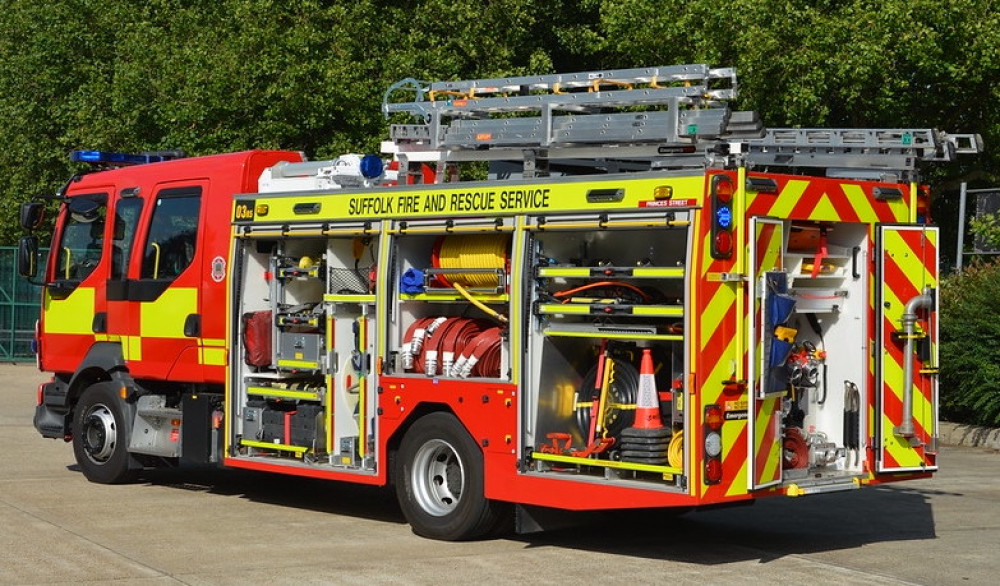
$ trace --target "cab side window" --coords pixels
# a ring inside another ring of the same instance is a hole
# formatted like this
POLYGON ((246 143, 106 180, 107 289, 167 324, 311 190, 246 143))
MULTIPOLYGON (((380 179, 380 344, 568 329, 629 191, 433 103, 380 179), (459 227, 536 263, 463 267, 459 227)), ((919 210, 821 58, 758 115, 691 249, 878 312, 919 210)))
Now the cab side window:
POLYGON ((176 279, 193 261, 196 247, 201 194, 201 187, 167 188, 157 195, 144 251, 141 275, 142 279, 171 280, 176 279))
POLYGON ((62 281, 81 281, 91 274, 102 259, 106 210, 106 194, 91 194, 74 197, 68 202, 64 225, 57 253, 54 279, 62 281))
POLYGON ((111 277, 115 279, 120 279, 125 277, 131 255, 135 234, 142 208, 142 200, 137 198, 119 200, 115 207, 115 220, 112 247, 111 277))

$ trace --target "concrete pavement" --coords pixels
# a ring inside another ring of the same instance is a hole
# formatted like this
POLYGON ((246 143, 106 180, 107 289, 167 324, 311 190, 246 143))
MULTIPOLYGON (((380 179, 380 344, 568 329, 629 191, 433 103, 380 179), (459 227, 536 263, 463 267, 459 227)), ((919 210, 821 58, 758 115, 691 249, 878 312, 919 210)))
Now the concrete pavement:
POLYGON ((676 518, 665 515, 618 516, 613 523, 475 543, 440 543, 413 536, 388 491, 344 484, 228 470, 160 471, 131 486, 105 486, 88 483, 74 466, 71 445, 39 437, 30 424, 36 386, 44 377, 31 366, 0 366, 0 520, 0 584, 440 584, 445 583, 608 584, 993 584, 1000 573, 1000 456, 991 450, 945 446, 941 453, 942 471, 935 478, 828 495, 761 500, 755 506, 695 513, 676 518))

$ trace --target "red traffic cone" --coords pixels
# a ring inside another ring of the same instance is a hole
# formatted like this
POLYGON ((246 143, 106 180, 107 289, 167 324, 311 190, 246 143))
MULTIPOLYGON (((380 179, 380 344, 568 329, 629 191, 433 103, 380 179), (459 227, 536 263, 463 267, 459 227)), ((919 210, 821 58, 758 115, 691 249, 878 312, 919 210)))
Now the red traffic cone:
POLYGON ((645 348, 641 359, 635 418, 633 427, 639 429, 659 429, 664 427, 661 420, 658 393, 656 387, 653 363, 650 348, 645 348))

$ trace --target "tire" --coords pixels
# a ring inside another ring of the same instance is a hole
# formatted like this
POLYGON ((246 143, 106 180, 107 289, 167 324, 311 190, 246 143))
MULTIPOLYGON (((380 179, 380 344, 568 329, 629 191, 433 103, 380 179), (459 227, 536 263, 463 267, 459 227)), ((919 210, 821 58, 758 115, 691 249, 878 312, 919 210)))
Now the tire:
POLYGON ((468 540, 501 534, 512 528, 513 508, 510 504, 486 499, 484 495, 484 469, 482 452, 457 419, 449 413, 432 413, 416 421, 403 438, 397 458, 394 474, 397 497, 402 510, 414 533, 429 538, 450 541, 468 540))
POLYGON ((84 475, 89 481, 102 484, 116 484, 129 482, 135 479, 138 471, 130 468, 127 450, 131 428, 131 421, 127 420, 122 399, 117 394, 118 386, 110 382, 102 382, 89 386, 83 393, 75 409, 73 424, 73 447, 76 460, 84 475))

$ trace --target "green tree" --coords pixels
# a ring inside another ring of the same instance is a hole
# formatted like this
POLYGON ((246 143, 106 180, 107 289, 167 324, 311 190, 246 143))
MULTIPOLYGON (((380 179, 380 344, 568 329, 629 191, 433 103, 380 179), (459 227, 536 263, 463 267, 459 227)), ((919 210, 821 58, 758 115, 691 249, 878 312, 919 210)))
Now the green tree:
MULTIPOLYGON (((5 173, 0 191, 0 228, 7 244, 17 235, 15 206, 32 195, 54 191, 73 171, 66 154, 73 148, 140 150, 179 148, 193 155, 252 148, 290 148, 318 158, 376 149, 387 128, 378 106, 388 85, 403 78, 452 79, 698 62, 739 68, 742 109, 756 109, 769 126, 913 126, 982 133, 990 145, 1000 141, 1000 87, 992 82, 1000 65, 1000 10, 989 0, 932 1, 780 0, 492 0, 480 3, 458 3, 441 0, 357 0, 353 2, 229 0, 208 3, 185 0, 55 0, 45 3, 11 0, 0 15, 0 113, 0 167, 5 173)), ((960 166, 951 166, 927 178, 944 187, 960 178, 996 179, 1000 172, 1000 149, 960 166)))
POLYGON ((1000 352, 1000 320, 996 319, 996 293, 1000 286, 1000 262, 974 264, 961 273, 956 273, 942 280, 941 287, 940 383, 942 415, 952 420, 992 426, 1000 425, 1000 387, 996 384, 1000 376, 1000 363, 996 360, 1000 352))
POLYGON ((970 231, 980 239, 986 246, 996 249, 1000 248, 1000 215, 994 213, 989 214, 985 214, 975 217, 970 220, 970 231))

